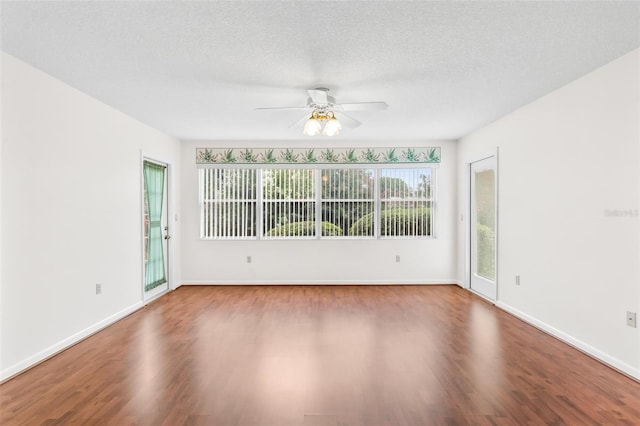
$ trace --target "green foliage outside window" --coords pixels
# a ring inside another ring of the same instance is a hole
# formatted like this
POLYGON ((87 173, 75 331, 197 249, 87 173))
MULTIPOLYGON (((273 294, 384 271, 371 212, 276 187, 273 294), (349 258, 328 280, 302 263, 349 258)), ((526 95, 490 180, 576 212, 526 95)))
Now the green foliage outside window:
MULTIPOLYGON (((299 222, 289 223, 275 227, 265 233, 266 237, 286 236, 288 237, 315 236, 315 221, 305 221, 303 222, 299 222)), ((329 222, 322 222, 322 236, 342 236, 343 232, 339 227, 329 222)))
MULTIPOLYGON (((381 211, 380 216, 380 236, 422 236, 430 235, 431 223, 431 213, 430 208, 424 207, 418 207, 414 208, 397 208, 381 211)), ((371 213, 362 217, 351 226, 349 236, 360 236, 373 235, 373 214, 371 213)))
POLYGON ((477 274, 491 280, 495 280, 495 232, 491 227, 481 224, 476 224, 477 236, 477 274))

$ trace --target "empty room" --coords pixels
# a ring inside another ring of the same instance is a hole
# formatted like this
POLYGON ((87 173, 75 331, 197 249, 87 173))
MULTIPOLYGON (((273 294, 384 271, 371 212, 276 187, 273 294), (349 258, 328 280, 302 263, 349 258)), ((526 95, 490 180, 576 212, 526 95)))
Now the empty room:
POLYGON ((560 425, 640 425, 640 128, 640 1, 0 1, 0 425, 232 425, 245 426, 560 425))

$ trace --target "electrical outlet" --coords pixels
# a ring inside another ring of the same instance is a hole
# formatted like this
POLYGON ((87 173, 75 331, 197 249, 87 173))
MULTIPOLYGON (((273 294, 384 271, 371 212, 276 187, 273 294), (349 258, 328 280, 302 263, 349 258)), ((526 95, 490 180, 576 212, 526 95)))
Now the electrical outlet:
POLYGON ((96 283, 95 287, 96 295, 98 295, 102 293, 102 283, 96 283))
POLYGON ((518 285, 519 287, 520 283, 520 277, 521 276, 517 275, 515 277, 515 285, 518 285))
POLYGON ((633 312, 627 311, 626 316, 626 322, 627 326, 629 326, 635 328, 637 327, 636 316, 636 312, 633 312))
POLYGON ((252 261, 252 257, 251 256, 247 256, 246 258, 246 262, 249 263, 253 262, 252 261))
POLYGON ((396 255, 395 258, 396 263, 399 263, 400 261, 400 256, 398 255, 396 255))

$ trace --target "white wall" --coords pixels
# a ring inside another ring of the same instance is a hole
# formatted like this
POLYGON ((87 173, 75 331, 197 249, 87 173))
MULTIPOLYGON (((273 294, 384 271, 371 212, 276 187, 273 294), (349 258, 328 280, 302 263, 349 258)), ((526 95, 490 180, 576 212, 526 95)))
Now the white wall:
MULTIPOLYGON (((635 377, 640 378, 640 344, 639 329, 626 327, 625 311, 640 311, 640 234, 639 217, 635 215, 640 203, 639 149, 640 133, 639 51, 635 50, 611 63, 479 130, 461 140, 458 153, 458 213, 467 214, 467 164, 499 149, 499 237, 498 305, 555 334, 635 377), (613 217, 606 214, 612 210, 635 211, 632 216, 613 217), (521 275, 521 286, 514 286, 515 274, 521 275)), ((458 275, 467 287, 465 230, 468 223, 458 221, 458 275)))
MULTIPOLYGON (((2 175, 1 171, 2 159, 2 142, 5 138, 3 122, 3 103, 0 99, 0 206, 2 205, 2 175)), ((2 208, 0 207, 0 309, 1 311, 3 305, 2 290, 2 249, 1 239, 2 233, 2 208)), ((2 332, 3 328, 2 323, 2 315, 0 311, 0 381, 3 377, 2 372, 2 361, 3 345, 2 332)), ((2 56, 0 56, 0 96, 2 92, 2 79, 3 75, 2 56)))
MULTIPOLYGON (((419 240, 383 240, 229 241, 201 241, 199 236, 198 172, 195 163, 195 147, 259 146, 284 147, 307 147, 310 143, 309 139, 296 142, 225 142, 195 141, 183 142, 182 157, 183 242, 182 247, 183 282, 192 284, 203 283, 230 284, 265 283, 438 283, 454 283, 456 276, 456 229, 455 225, 456 205, 456 143, 451 141, 417 142, 394 142, 386 145, 419 146, 442 146, 442 162, 437 171, 438 199, 437 222, 437 239, 419 240), (252 263, 246 263, 246 256, 252 256, 252 263), (400 255, 401 262, 396 264, 395 255, 400 255)), ((318 147, 327 147, 337 143, 330 140, 318 138, 312 142, 318 147)), ((354 143, 340 139, 340 146, 362 146, 362 142, 354 143)), ((386 146, 379 143, 371 146, 386 146)))
MULTIPOLYGON (((2 60, 1 257, 1 343, 0 378, 6 378, 137 308, 142 306, 141 201, 141 153, 172 163, 175 186, 179 184, 180 152, 179 141, 150 128, 6 54, 2 54, 2 60), (95 295, 96 282, 103 283, 103 295, 95 295)), ((173 264, 172 281, 178 282, 180 266, 178 261, 173 264)), ((173 200, 176 214, 180 203, 177 192, 173 200)), ((174 233, 174 240, 179 246, 179 233, 174 233)))
MULTIPOLYGON (((179 142, 148 127, 7 55, 1 54, 2 104, 1 128, 0 219, 0 381, 142 305, 140 165, 141 153, 171 163, 174 193, 172 211, 180 220, 174 223, 173 253, 172 283, 406 283, 465 282, 465 226, 458 216, 466 213, 467 164, 500 148, 499 305, 635 376, 640 377, 640 330, 624 326, 625 310, 640 312, 640 226, 638 217, 609 217, 605 211, 638 209, 640 196, 639 149, 639 54, 637 50, 462 139, 459 143, 444 141, 399 143, 405 146, 442 146, 442 163, 438 171, 438 239, 404 241, 351 241, 347 240, 200 242, 195 148, 199 146, 308 146, 309 142, 179 142), (104 294, 95 296, 95 282, 104 283, 104 294), (522 276, 522 286, 512 284, 516 273, 522 276)), ((333 142, 319 139, 321 148, 333 142)), ((341 139, 340 145, 360 145, 341 139)))

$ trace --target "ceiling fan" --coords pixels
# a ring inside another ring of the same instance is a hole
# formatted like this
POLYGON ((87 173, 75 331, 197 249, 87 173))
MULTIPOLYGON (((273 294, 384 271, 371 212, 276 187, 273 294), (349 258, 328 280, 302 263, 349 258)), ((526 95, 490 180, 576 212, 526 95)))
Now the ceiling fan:
POLYGON ((308 111, 303 117, 290 125, 289 128, 297 126, 304 122, 303 134, 313 136, 321 134, 328 136, 337 136, 342 129, 342 122, 347 127, 354 128, 360 126, 361 122, 350 117, 343 112, 348 111, 357 111, 384 110, 389 106, 383 101, 368 102, 346 103, 337 103, 334 97, 328 95, 329 89, 322 87, 306 90, 309 95, 306 106, 294 107, 274 107, 256 108, 256 110, 301 110, 308 111))

